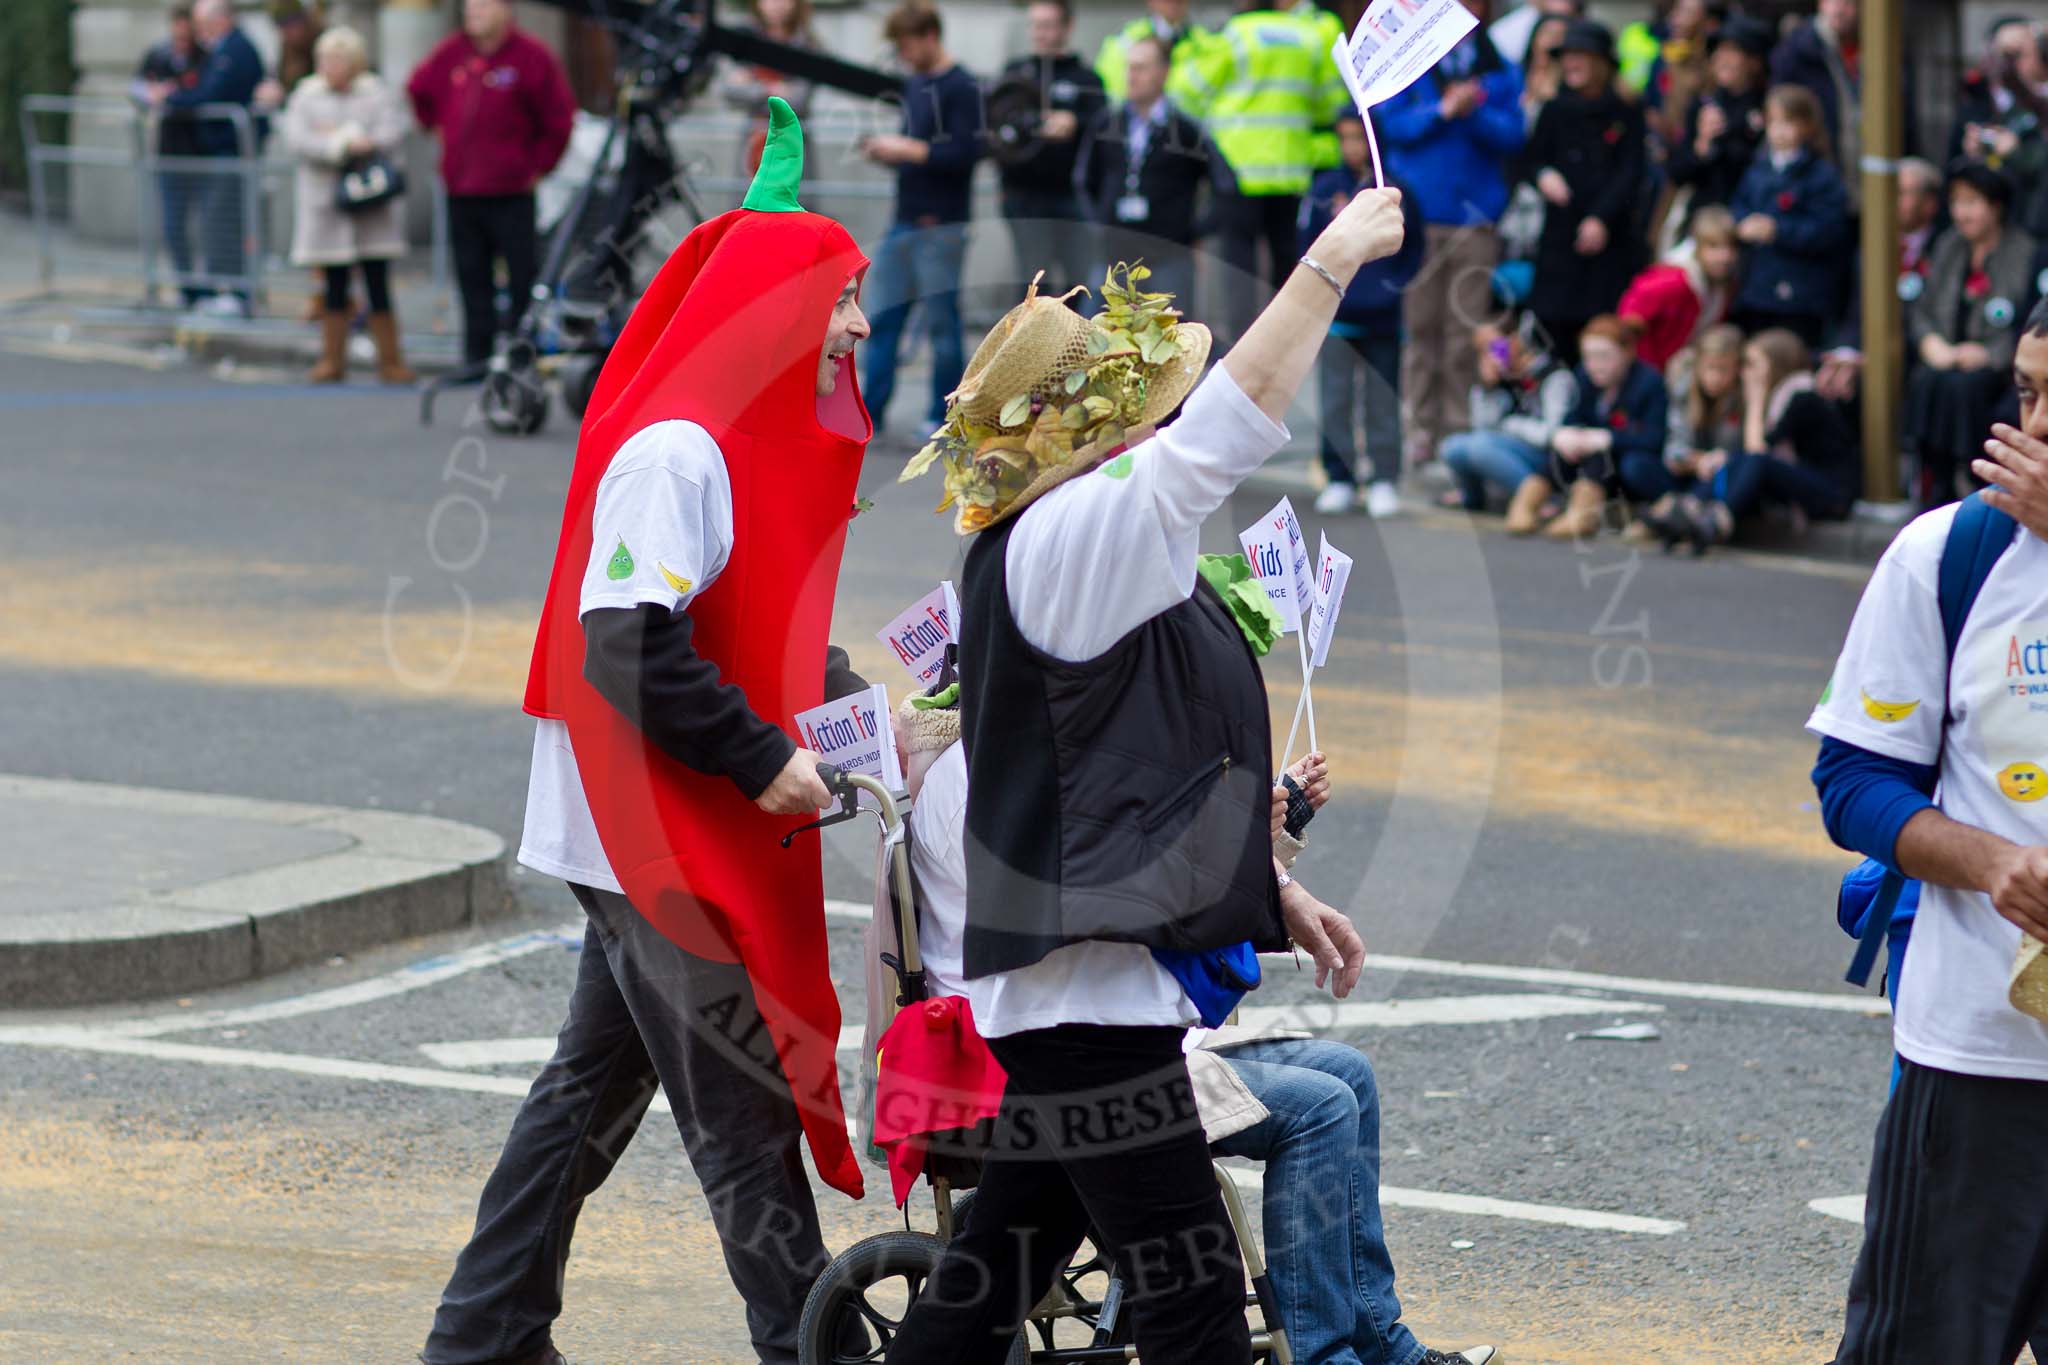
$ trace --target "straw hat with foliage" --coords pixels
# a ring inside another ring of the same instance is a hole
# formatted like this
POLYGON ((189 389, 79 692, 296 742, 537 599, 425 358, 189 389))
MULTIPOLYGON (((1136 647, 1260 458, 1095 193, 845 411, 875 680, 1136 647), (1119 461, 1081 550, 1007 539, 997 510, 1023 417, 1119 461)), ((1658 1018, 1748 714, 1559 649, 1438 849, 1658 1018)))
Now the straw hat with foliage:
POLYGON ((1199 379, 1211 350, 1211 334, 1203 325, 1181 321, 1170 294, 1145 292, 1146 267, 1119 263, 1105 274, 1102 311, 1092 320, 1073 312, 1062 298, 1040 297, 1035 277, 1023 301, 1003 317, 978 346, 957 389, 949 396, 945 422, 905 468, 899 480, 912 480, 942 461, 946 495, 936 510, 955 509, 955 528, 962 536, 997 524, 1066 480, 1092 469, 1123 444, 1127 428, 1155 423, 1174 411, 1199 379))

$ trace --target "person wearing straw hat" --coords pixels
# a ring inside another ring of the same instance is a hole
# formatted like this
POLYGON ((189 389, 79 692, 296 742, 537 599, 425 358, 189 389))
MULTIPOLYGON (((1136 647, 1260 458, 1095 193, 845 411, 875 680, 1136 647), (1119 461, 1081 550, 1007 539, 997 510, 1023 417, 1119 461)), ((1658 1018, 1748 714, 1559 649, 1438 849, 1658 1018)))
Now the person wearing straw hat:
POLYGON ((800 208, 801 134, 789 104, 771 97, 762 165, 741 207, 702 223, 675 249, 635 308, 600 373, 581 432, 524 700, 536 726, 520 863, 566 882, 588 918, 574 992, 554 1053, 521 1106, 444 1294, 422 1357, 429 1365, 558 1365, 551 1339, 577 1214, 626 1148, 659 1088, 665 1095, 707 1205, 760 1362, 794 1365, 803 1299, 828 1261, 801 1149, 807 1140, 821 1180, 857 1199, 864 1189, 840 1102, 835 1049, 841 1016, 829 969, 819 846, 778 847, 780 837, 830 799, 814 754, 794 742, 794 715, 822 702, 833 594, 870 425, 855 382, 851 350, 869 332, 856 297, 868 263, 843 225, 800 208))
POLYGON ((1350 921, 1277 872, 1269 827, 1271 738, 1267 699, 1254 652, 1222 595, 1197 569, 1200 524, 1289 439, 1282 423, 1353 274, 1403 241, 1398 191, 1360 192, 1316 239, 1268 306, 1206 379, 1211 333, 1144 288, 1143 267, 1112 267, 1092 321, 1030 291, 977 348, 936 438, 905 468, 906 479, 941 464, 957 531, 973 535, 961 582, 962 729, 968 763, 967 908, 960 958, 980 1030, 1009 1078, 1005 1110, 975 1202, 889 1352, 890 1365, 1004 1361, 1014 1327, 1092 1226, 1126 1271, 1140 1357, 1180 1365, 1244 1365, 1250 1355, 1241 1266, 1194 1109, 1181 1039, 1208 1001, 1256 982, 1255 948, 1300 943, 1339 996, 1355 985, 1364 949, 1350 921))

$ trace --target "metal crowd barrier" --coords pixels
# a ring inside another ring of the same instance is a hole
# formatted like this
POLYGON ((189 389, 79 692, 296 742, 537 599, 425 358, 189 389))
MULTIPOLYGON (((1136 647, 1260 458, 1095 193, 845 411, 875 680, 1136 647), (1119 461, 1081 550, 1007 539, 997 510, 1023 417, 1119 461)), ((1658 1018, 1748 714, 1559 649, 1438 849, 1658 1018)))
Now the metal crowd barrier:
POLYGON ((168 282, 189 305, 211 295, 240 299, 245 308, 261 303, 270 236, 265 227, 275 181, 288 177, 290 163, 264 159, 260 117, 241 105, 211 104, 171 115, 158 115, 127 100, 39 95, 22 100, 26 165, 40 281, 47 291, 56 288, 60 264, 73 251, 90 258, 95 272, 119 274, 122 249, 133 250, 146 302, 155 303, 168 282), (162 154, 163 130, 181 125, 212 130, 225 126, 233 135, 232 155, 162 154), (66 132, 61 141, 48 135, 51 123, 61 119, 66 132))
MULTIPOLYGON (((39 281, 44 293, 55 293, 63 281, 138 288, 144 307, 188 305, 216 295, 238 300, 251 312, 261 312, 289 247, 296 165, 271 124, 281 115, 229 104, 201 106, 189 118, 233 131, 233 155, 168 155, 159 150, 166 117, 125 98, 32 95, 22 101, 27 176, 39 281)), ((839 217, 863 244, 878 242, 893 216, 894 176, 859 157, 858 139, 898 128, 894 109, 821 99, 805 119, 808 171, 801 192, 807 207, 839 217)), ((759 125, 745 113, 719 108, 707 99, 669 124, 672 147, 707 213, 737 206, 752 180, 746 162, 748 134, 759 125)), ((446 207, 437 175, 415 175, 414 194, 426 193, 431 279, 435 299, 453 298, 446 207)), ((590 165, 594 139, 578 161, 578 141, 539 192, 543 226, 590 165)), ((997 176, 985 160, 973 176, 974 216, 986 228, 999 222, 997 176)), ((650 253, 665 253, 690 225, 671 219, 671 231, 647 242, 650 253)))

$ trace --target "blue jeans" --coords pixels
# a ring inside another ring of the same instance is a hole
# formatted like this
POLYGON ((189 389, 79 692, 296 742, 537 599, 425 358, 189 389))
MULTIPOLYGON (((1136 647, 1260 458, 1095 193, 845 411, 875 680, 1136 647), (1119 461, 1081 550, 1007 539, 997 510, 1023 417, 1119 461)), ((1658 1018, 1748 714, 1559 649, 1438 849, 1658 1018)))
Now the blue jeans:
POLYGON ((185 171, 160 171, 157 175, 161 235, 183 300, 189 306, 207 293, 193 282, 194 253, 192 249, 190 223, 194 210, 204 204, 208 187, 204 177, 185 171))
POLYGON ((1465 509, 1480 512, 1487 506, 1486 484, 1495 484, 1510 494, 1530 475, 1544 472, 1546 453, 1529 443, 1499 430, 1471 430, 1446 437, 1440 448, 1441 456, 1457 483, 1465 509))
POLYGON ((1620 497, 1637 504, 1651 503, 1676 489, 1677 481, 1660 455, 1637 451, 1626 453, 1617 458, 1611 450, 1587 457, 1576 464, 1567 463, 1559 456, 1551 460, 1547 475, 1560 487, 1567 487, 1582 477, 1601 483, 1609 496, 1620 497))
POLYGON ((1379 1108, 1374 1074, 1363 1054, 1347 1045, 1321 1039, 1258 1041, 1222 1053, 1270 1115, 1258 1124, 1213 1146, 1217 1152, 1265 1161, 1263 1228, 1270 1274, 1297 1365, 1415 1365, 1425 1350, 1403 1324, 1379 1209, 1379 1108))
POLYGON ((882 428, 893 392, 900 343, 911 304, 918 304, 930 337, 932 353, 931 399, 926 418, 933 428, 944 420, 945 396, 958 386, 964 367, 958 297, 964 258, 966 223, 953 223, 922 227, 901 221, 892 225, 876 250, 866 280, 866 310, 872 327, 862 394, 878 431, 882 428))

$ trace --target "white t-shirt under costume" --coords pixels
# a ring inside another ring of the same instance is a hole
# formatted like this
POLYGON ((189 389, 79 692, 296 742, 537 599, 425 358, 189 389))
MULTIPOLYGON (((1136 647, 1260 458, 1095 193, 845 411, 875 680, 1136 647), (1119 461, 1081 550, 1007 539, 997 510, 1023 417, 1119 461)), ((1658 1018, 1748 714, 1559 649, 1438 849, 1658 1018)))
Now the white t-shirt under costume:
MULTIPOLYGON (((1922 515, 1903 530, 1881 560, 1864 593, 1826 692, 1807 724, 1812 731, 1891 758, 1940 767, 1937 803, 1947 816, 2024 845, 2048 844, 2048 544, 2022 529, 1987 579, 1964 628, 1947 679, 1938 593, 1939 564, 1956 509, 1951 505, 1922 515), (1944 739, 1942 722, 1945 691, 1952 711, 1944 739)), ((2022 931, 1995 911, 1985 895, 1925 883, 1901 978, 1894 1030, 1897 1051, 1920 1065, 1974 1075, 2048 1080, 2048 1027, 2013 1009, 2007 998, 2009 971, 2022 931)))
MULTIPOLYGON (((695 423, 673 419, 637 431, 620 448, 600 482, 593 505, 593 545, 580 590, 579 618, 594 609, 656 604, 678 612, 717 577, 728 561, 734 537, 730 481, 720 450, 707 431, 695 423)), ((604 854, 585 796, 566 725, 558 720, 537 720, 519 863, 544 874, 615 892, 622 890, 604 854)))
POLYGON ((919 944, 930 990, 935 995, 961 995, 969 1000, 980 1035, 995 1037, 1067 1023, 1183 1025, 1199 1018, 1178 982, 1161 968, 1143 945, 1092 941, 1060 947, 1032 966, 968 982, 962 975, 966 904, 965 816, 968 780, 964 745, 956 741, 928 769, 911 815, 912 855, 920 901, 919 944))
MULTIPOLYGON (((1185 601, 1195 591, 1200 526, 1242 482, 1288 441, 1288 430, 1267 417, 1218 364, 1192 392, 1179 419, 1119 457, 1051 491, 1020 514, 1005 551, 1010 606, 1022 636, 1033 646, 1063 660, 1081 662, 1098 657, 1143 623, 1185 601)), ((1091 941, 1058 948, 1036 963, 964 984, 981 1033, 994 1037, 1068 1022, 1130 1026, 1193 1024, 1200 1016, 1178 983, 1142 945, 1091 941)), ((927 794, 944 759, 925 780, 927 794)))

